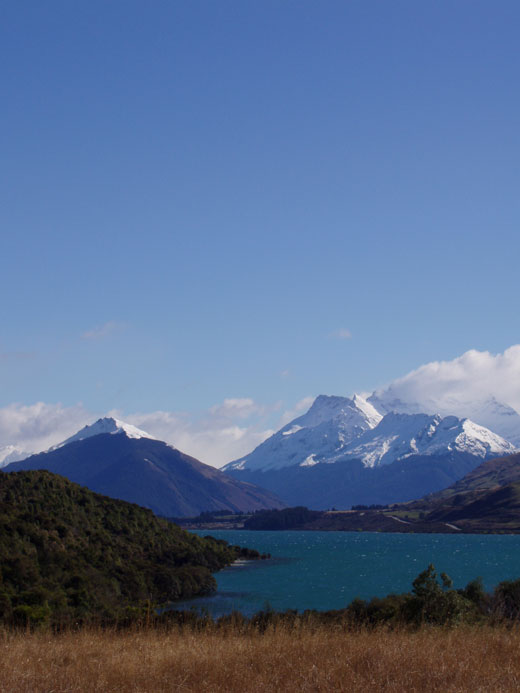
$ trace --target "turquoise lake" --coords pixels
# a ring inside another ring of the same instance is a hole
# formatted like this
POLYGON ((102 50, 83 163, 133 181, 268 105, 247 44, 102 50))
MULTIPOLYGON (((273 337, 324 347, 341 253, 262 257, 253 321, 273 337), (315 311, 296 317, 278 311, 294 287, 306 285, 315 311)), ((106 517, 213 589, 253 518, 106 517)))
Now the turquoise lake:
MULTIPOLYGON (((445 572, 454 580, 454 587, 462 587, 479 575, 488 590, 503 580, 520 578, 520 535, 465 535, 274 531, 221 530, 210 532, 214 537, 272 554, 272 560, 248 562, 232 566, 216 574, 218 590, 214 596, 184 602, 175 608, 201 608, 216 616, 235 610, 250 615, 268 605, 277 610, 295 609, 300 610, 310 609, 325 610, 342 608, 356 597, 367 598, 408 591, 414 578, 432 562, 439 572, 445 572)), ((211 534, 208 530, 196 532, 201 535, 211 534)))

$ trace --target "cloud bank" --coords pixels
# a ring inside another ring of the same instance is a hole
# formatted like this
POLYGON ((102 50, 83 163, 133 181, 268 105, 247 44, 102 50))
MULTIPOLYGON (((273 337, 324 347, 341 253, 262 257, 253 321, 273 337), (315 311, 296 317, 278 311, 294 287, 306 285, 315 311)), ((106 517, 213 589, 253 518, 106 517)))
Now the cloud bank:
POLYGON ((520 413, 520 344, 509 347, 501 354, 494 355, 487 351, 470 350, 452 361, 437 361, 429 363, 390 383, 387 387, 377 391, 377 395, 393 396, 406 402, 421 402, 426 399, 440 404, 444 408, 449 408, 451 401, 479 402, 493 397, 498 401, 511 407, 520 413))
POLYGON ((0 409, 0 448, 9 445, 14 445, 28 452, 39 452, 65 439, 87 424, 92 422, 93 415, 80 404, 70 407, 65 407, 60 404, 49 404, 40 402, 26 406, 14 403, 0 409))
POLYGON ((489 352, 469 351, 451 361, 429 363, 394 381, 370 397, 370 401, 382 412, 393 410, 408 413, 424 412, 429 414, 454 415, 460 418, 468 418, 500 435, 520 448, 520 345, 514 345, 501 354, 494 355, 489 352))
POLYGON ((154 436, 171 444, 180 450, 210 465, 219 467, 248 453, 275 432, 270 428, 266 428, 264 417, 259 415, 265 409, 251 400, 243 401, 243 405, 229 404, 239 400, 225 400, 222 404, 216 406, 196 417, 180 412, 157 411, 148 413, 124 415, 120 412, 112 412, 119 417, 141 428, 154 436))
POLYGON ((70 407, 40 402, 30 405, 12 404, 0 409, 0 450, 10 444, 29 452, 39 452, 59 443, 102 416, 114 416, 139 427, 161 440, 168 442, 184 452, 210 465, 219 467, 248 453, 274 432, 267 422, 274 416, 277 422, 284 413, 279 412, 280 404, 261 405, 249 398, 229 398, 197 415, 189 415, 184 412, 157 411, 145 413, 126 413, 116 409, 106 412, 90 412, 80 404, 70 407))

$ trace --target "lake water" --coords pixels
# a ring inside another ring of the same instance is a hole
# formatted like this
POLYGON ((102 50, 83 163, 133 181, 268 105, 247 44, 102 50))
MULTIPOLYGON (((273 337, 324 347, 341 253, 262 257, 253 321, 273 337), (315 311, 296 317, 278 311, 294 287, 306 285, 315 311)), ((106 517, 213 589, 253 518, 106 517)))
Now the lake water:
MULTIPOLYGON (((216 574, 218 592, 210 597, 187 601, 175 608, 205 608, 214 616, 237 610, 249 616, 269 604, 275 610, 300 609, 326 610, 343 608, 356 597, 367 598, 409 591, 413 579, 432 562, 439 573, 445 571, 453 580, 456 588, 465 586, 472 579, 481 576, 487 589, 491 589, 502 580, 520 578, 520 535, 389 534, 381 533, 215 530, 210 533, 217 538, 269 553, 274 557, 270 560, 249 562, 232 566, 216 574)), ((196 533, 202 535, 210 534, 208 529, 196 533)))

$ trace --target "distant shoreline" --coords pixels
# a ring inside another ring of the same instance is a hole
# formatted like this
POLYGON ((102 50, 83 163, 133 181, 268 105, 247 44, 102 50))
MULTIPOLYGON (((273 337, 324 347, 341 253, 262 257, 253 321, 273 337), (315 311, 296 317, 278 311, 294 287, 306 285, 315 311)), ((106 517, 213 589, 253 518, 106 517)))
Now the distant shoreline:
POLYGON ((218 530, 329 531, 397 533, 434 534, 520 534, 520 522, 505 513, 482 517, 454 519, 450 517, 429 520, 416 502, 383 508, 374 509, 314 511, 302 507, 258 512, 254 514, 219 517, 214 517, 210 520, 193 518, 177 518, 173 520, 185 529, 213 531, 218 530))

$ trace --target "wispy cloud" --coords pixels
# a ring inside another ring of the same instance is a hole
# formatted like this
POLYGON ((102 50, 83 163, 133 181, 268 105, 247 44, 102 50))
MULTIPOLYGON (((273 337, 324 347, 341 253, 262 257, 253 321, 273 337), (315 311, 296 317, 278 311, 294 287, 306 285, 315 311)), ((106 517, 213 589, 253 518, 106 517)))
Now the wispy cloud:
POLYGON ((34 359, 36 356, 36 352, 16 351, 10 351, 8 352, 0 352, 0 361, 7 362, 24 361, 34 359))
POLYGON ((243 419, 249 418, 253 415, 262 415, 266 408, 260 405, 250 398, 225 398, 223 402, 210 408, 210 413, 214 418, 232 419, 236 418, 243 419))
POLYGON ((341 328, 329 334, 331 337, 337 339, 343 340, 347 340, 352 338, 352 334, 350 330, 346 328, 341 328))
POLYGON ((60 403, 52 404, 38 402, 27 406, 14 403, 0 409, 0 447, 11 444, 19 446, 24 450, 38 452, 64 440, 86 424, 92 422, 96 417, 80 404, 70 407, 64 407, 60 403))
POLYGON ((115 321, 109 321, 101 325, 96 327, 92 329, 85 331, 81 336, 82 339, 87 340, 97 340, 102 339, 124 328, 126 326, 123 323, 115 321))

